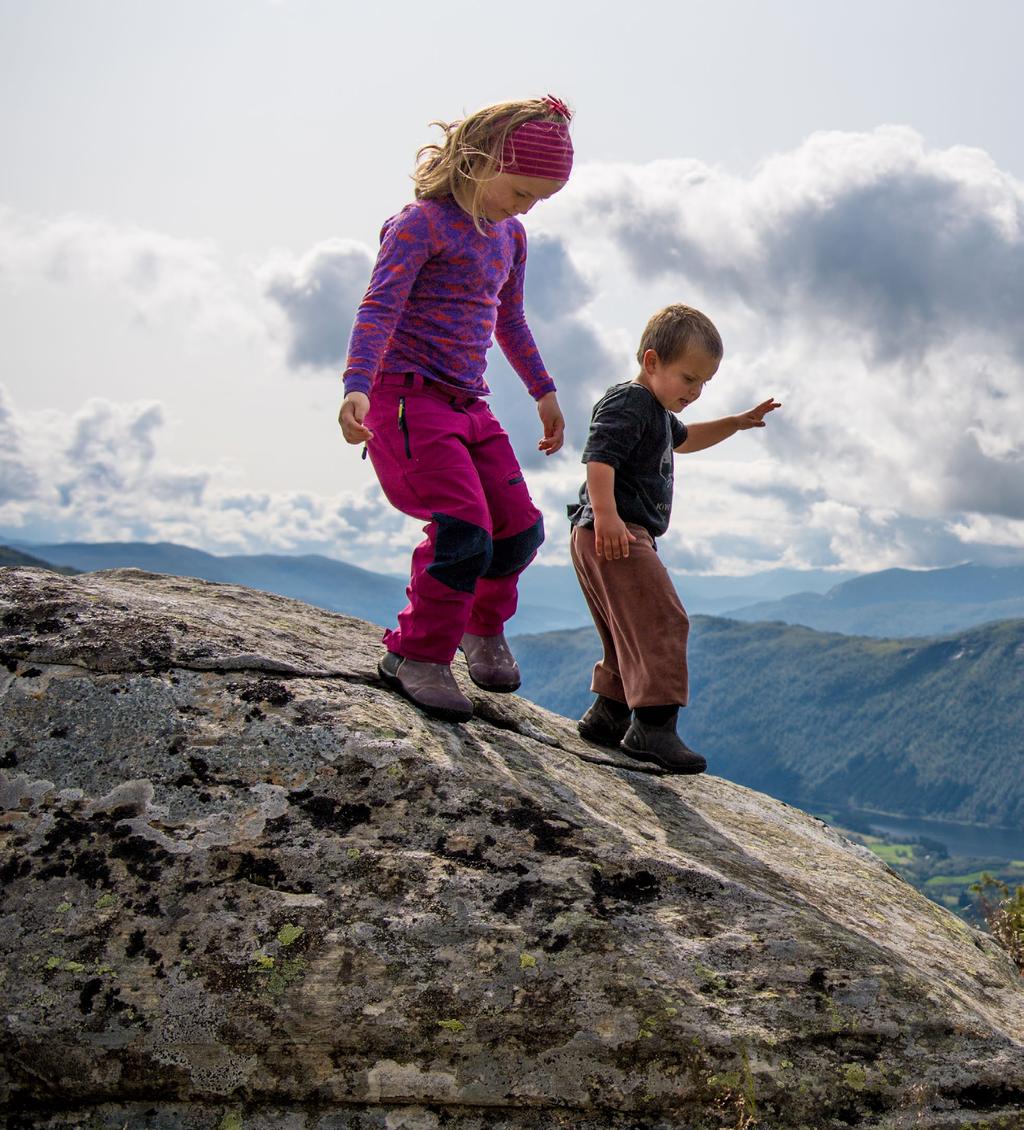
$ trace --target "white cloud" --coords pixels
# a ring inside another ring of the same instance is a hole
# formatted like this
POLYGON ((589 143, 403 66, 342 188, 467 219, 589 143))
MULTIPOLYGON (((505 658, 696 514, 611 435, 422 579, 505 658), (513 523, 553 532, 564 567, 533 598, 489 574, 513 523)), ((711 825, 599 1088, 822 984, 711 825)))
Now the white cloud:
MULTIPOLYGON (((818 134, 742 178, 691 160, 579 167, 566 190, 531 214, 526 311, 568 417, 569 447, 552 459, 538 456, 536 407, 494 348, 488 376, 495 410, 511 435, 550 530, 544 560, 565 560, 565 505, 574 498, 584 471, 578 459, 593 401, 606 386, 633 375, 635 342, 649 313, 668 302, 686 300, 707 310, 723 332, 727 352, 721 371, 688 415, 695 420, 743 410, 772 393, 785 403, 765 428, 678 461, 676 505, 662 551, 672 566, 734 572, 785 564, 865 569, 999 558, 1024 552, 1024 334, 1018 308, 1024 289, 1024 188, 977 149, 933 150, 908 129, 888 127, 864 134, 818 134)), ((278 479, 269 491, 240 490, 228 467, 201 459, 196 467, 164 458, 163 399, 127 404, 108 397, 71 412, 22 416, 0 398, 0 528, 28 539, 164 537, 215 550, 322 550, 376 568, 403 571, 416 526, 393 514, 374 485, 344 493, 288 490, 289 465, 300 460, 307 437, 297 429, 274 439, 278 479)), ((115 289, 141 318, 183 317, 189 325, 231 327, 223 340, 259 340, 280 397, 293 397, 295 371, 333 379, 371 266, 372 250, 350 240, 324 240, 303 254, 275 253, 250 273, 224 263, 214 246, 81 218, 31 222, 0 211, 0 278, 11 288, 25 275, 115 289)))
POLYGON ((673 530, 668 539, 719 568, 798 557, 811 564, 830 559, 854 568, 943 563, 985 553, 980 535, 960 541, 959 532, 999 528, 1002 545, 1024 546, 1014 522, 1024 516, 1024 451, 1018 421, 1024 417, 1024 334, 1018 308, 1024 289, 1024 186, 1003 172, 981 150, 930 150, 912 130, 890 127, 863 134, 817 133, 795 151, 774 156, 746 179, 688 160, 585 167, 542 218, 553 230, 576 232, 571 248, 595 291, 593 303, 606 319, 623 298, 637 335, 648 313, 670 301, 689 301, 710 313, 724 333, 727 358, 703 401, 689 410, 692 420, 743 409, 772 393, 785 402, 765 430, 682 462, 673 530), (730 463, 740 446, 766 456, 756 491, 748 489, 749 462, 730 463))
POLYGON ((367 287, 374 259, 368 249, 357 241, 332 239, 318 244, 298 258, 282 252, 273 256, 259 272, 265 294, 279 307, 285 318, 289 341, 288 362, 295 369, 321 372, 326 368, 336 374, 344 368, 347 344, 356 310, 367 287))
POLYGON ((239 281, 225 264, 216 246, 208 241, 182 239, 131 224, 117 224, 91 217, 72 215, 51 219, 32 218, 0 206, 0 281, 14 290, 30 281, 46 280, 55 285, 83 284, 100 292, 114 291, 126 304, 135 318, 145 321, 168 316, 182 317, 191 328, 205 332, 229 331, 246 335, 265 333, 263 321, 239 288, 239 281))
POLYGON ((414 541, 413 524, 394 513, 376 490, 343 492, 330 496, 284 490, 270 492, 239 489, 228 466, 175 467, 159 454, 164 420, 162 405, 154 402, 116 403, 93 398, 74 413, 46 412, 19 414, 0 384, 0 433, 6 450, 17 454, 13 475, 8 473, 8 462, 0 456, 0 529, 7 538, 26 542, 136 540, 177 542, 216 552, 321 552, 350 558, 367 568, 390 571, 414 541))

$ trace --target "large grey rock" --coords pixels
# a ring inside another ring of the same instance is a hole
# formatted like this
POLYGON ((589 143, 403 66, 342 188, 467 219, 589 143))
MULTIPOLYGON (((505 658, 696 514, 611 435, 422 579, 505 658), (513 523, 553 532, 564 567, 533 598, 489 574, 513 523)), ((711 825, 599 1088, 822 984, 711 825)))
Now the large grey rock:
POLYGON ((239 1130, 477 1130, 896 1127, 1017 1127, 1024 1124, 1024 991, 1014 968, 993 942, 913 891, 880 862, 804 813, 716 777, 668 778, 579 742, 571 723, 515 698, 474 693, 480 717, 463 727, 430 721, 376 682, 377 634, 365 623, 241 588, 119 570, 70 579, 31 569, 0 570, 0 860, 3 888, 0 910, 0 1088, 9 1126, 239 1130))

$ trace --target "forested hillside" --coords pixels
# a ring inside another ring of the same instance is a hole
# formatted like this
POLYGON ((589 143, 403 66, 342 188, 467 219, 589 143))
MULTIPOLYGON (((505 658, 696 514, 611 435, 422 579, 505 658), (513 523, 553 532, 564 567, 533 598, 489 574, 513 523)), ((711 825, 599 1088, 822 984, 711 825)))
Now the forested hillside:
MULTIPOLYGON (((938 639, 888 640, 846 636, 776 623, 748 623, 709 617, 694 617, 691 644, 692 701, 682 715, 681 730, 689 742, 708 757, 712 772, 804 805, 820 803, 1019 828, 1024 816, 1024 620, 991 624, 938 639)), ((515 648, 524 672, 523 694, 548 708, 575 717, 590 703, 589 676, 601 649, 592 628, 517 637, 515 648)))

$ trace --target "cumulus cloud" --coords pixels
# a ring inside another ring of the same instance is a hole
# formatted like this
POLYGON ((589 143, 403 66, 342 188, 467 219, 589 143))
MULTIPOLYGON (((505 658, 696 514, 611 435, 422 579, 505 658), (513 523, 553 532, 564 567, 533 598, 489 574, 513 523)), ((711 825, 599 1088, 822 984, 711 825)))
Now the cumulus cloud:
POLYGON ((238 488, 228 467, 175 467, 159 453, 165 423, 162 405, 156 402, 117 403, 93 398, 72 414, 52 411, 20 414, 0 384, 0 437, 4 442, 0 462, 0 530, 6 538, 25 542, 134 540, 178 542, 216 552, 321 552, 336 556, 341 546, 358 543, 360 565, 390 572, 415 540, 414 524, 393 512, 375 489, 324 495, 294 491, 253 491, 238 488))
POLYGON ((30 279, 48 281, 54 284, 83 284, 100 292, 117 294, 137 318, 145 322, 171 312, 184 313, 188 324, 200 331, 213 332, 226 328, 244 335, 262 334, 265 328, 216 248, 210 241, 188 240, 129 224, 115 224, 98 218, 73 215, 44 219, 24 215, 0 206, 0 280, 15 288, 30 279))
POLYGON ((595 307, 607 311, 621 295, 639 326, 638 302, 688 301, 707 309, 724 333, 727 359, 703 401, 687 412, 694 419, 740 410, 773 393, 785 403, 754 441, 766 455, 770 482, 751 493, 743 481, 749 465, 740 462, 735 481, 710 481, 747 439, 729 441, 710 458, 686 459, 680 490, 709 489, 717 505, 687 522, 687 545, 702 537, 717 565, 797 554, 809 563, 831 559, 859 569, 891 564, 943 564, 984 553, 982 529, 1019 548, 1024 492, 1024 451, 1018 422, 1024 415, 1024 328, 1017 309, 1024 289, 1024 188, 981 151, 963 148, 933 150, 909 128, 885 127, 867 134, 816 134, 793 152, 776 155, 745 178, 686 159, 639 166, 584 166, 544 219, 553 229, 580 233, 571 246, 596 292, 595 307), (761 517, 771 517, 759 533, 743 534, 761 517), (798 472, 800 490, 788 486, 798 472))
POLYGON ((646 167, 592 168, 573 199, 577 211, 603 213, 608 237, 619 246, 638 277, 666 276, 695 285, 720 300, 740 300, 762 317, 786 324, 822 317, 865 334, 875 357, 919 359, 926 350, 964 335, 995 335, 1022 356, 1024 332, 1018 312, 1024 279, 1024 189, 980 149, 929 150, 920 136, 907 128, 885 127, 868 134, 819 133, 794 151, 771 158, 747 179, 689 161, 662 161, 646 167))
MULTIPOLYGON (((887 126, 865 134, 820 133, 742 177, 692 160, 578 167, 568 187, 531 215, 526 312, 567 414, 569 448, 549 460, 535 452, 540 428, 534 404, 494 347, 488 371, 493 407, 512 437, 550 531, 544 560, 565 560, 565 511, 584 474, 578 459, 593 402, 608 385, 631 376, 637 336, 651 311, 684 300, 708 310, 724 334, 727 355, 718 375, 686 417, 697 420, 742 411, 772 393, 785 403, 765 428, 678 461, 676 506, 661 552, 673 568, 736 572, 788 564, 863 569, 1019 558, 1024 551, 1024 328, 1018 309, 1024 286, 1024 187, 976 149, 931 149, 911 130, 887 126)), ((42 541, 81 537, 163 537, 216 550, 317 549, 342 555, 357 537, 361 564, 401 572, 416 533, 372 488, 345 496, 239 491, 224 466, 170 467, 160 454, 164 411, 158 403, 92 402, 73 414, 23 417, 0 394, 0 528, 42 541)), ((374 253, 355 241, 328 240, 299 255, 276 254, 255 274, 247 293, 210 245, 73 218, 37 224, 0 211, 0 275, 13 287, 24 272, 55 280, 74 278, 119 290, 142 319, 183 308, 191 319, 260 327, 268 354, 275 354, 264 330, 271 311, 278 320, 281 382, 296 371, 335 377, 374 253)), ((287 475, 287 439, 280 464, 287 475)))
MULTIPOLYGON (((542 232, 529 240, 525 302, 527 318, 547 368, 556 382, 560 405, 567 420, 569 444, 581 445, 593 403, 605 388, 629 375, 628 360, 618 337, 605 333, 588 309, 596 290, 575 264, 563 237, 542 232)), ((490 352, 486 377, 492 391, 491 406, 508 431, 522 463, 529 467, 542 466, 547 458, 536 447, 542 433, 535 405, 497 347, 490 352)))
POLYGON ((368 283, 374 260, 366 246, 351 240, 331 239, 320 243, 298 258, 281 254, 274 256, 260 272, 265 294, 275 303, 284 316, 288 341, 287 362, 295 369, 317 372, 328 370, 335 374, 344 367, 347 345, 356 310, 368 283))
POLYGON ((24 501, 32 498, 38 490, 38 478, 31 468, 26 465, 22 448, 20 431, 13 407, 4 387, 0 384, 0 500, 5 499, 24 501))

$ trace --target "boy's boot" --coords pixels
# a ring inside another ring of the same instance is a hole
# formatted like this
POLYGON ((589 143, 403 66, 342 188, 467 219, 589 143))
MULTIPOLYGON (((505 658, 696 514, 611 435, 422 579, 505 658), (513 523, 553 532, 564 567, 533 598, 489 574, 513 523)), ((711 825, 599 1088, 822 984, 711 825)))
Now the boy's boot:
POLYGON ((464 695, 456 682, 449 665, 411 660, 388 651, 378 664, 378 672, 384 682, 402 694, 427 714, 446 721, 461 722, 469 720, 473 714, 472 702, 464 695))
POLYGON ((599 694, 595 701, 577 723, 577 730, 581 737, 590 742, 609 748, 618 749, 629 728, 631 712, 627 704, 599 694))
POLYGON ((635 717, 621 743, 621 748, 635 758, 656 763, 672 773, 685 774, 696 774, 705 771, 707 767, 706 759, 688 747, 676 733, 676 714, 673 710, 671 717, 662 722, 641 721, 640 717, 635 717))
POLYGON ((499 693, 512 693, 521 686, 521 674, 517 663, 509 648, 503 632, 493 636, 479 636, 467 632, 463 635, 460 645, 467 661, 470 676, 473 682, 482 689, 499 693))

